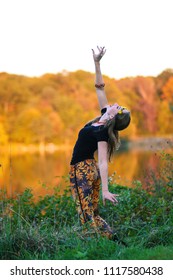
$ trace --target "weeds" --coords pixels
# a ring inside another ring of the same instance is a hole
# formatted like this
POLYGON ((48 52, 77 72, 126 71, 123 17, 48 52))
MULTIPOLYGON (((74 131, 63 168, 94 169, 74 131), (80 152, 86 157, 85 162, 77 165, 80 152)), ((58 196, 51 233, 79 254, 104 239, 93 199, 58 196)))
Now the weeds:
POLYGON ((148 189, 144 190, 140 182, 136 181, 133 188, 129 188, 117 185, 110 181, 110 190, 119 194, 119 203, 115 206, 108 202, 104 208, 100 201, 100 214, 112 227, 116 231, 118 236, 128 244, 127 249, 121 245, 100 236, 94 236, 92 232, 85 232, 80 225, 78 219, 74 203, 68 190, 65 191, 63 195, 59 194, 58 189, 55 189, 54 194, 41 197, 36 201, 30 189, 26 189, 22 194, 18 194, 15 198, 8 198, 4 192, 0 193, 1 198, 0 215, 0 259, 57 259, 61 260, 70 259, 148 259, 173 259, 172 248, 173 250, 173 182, 172 170, 170 167, 159 180, 155 178, 151 181, 148 189))

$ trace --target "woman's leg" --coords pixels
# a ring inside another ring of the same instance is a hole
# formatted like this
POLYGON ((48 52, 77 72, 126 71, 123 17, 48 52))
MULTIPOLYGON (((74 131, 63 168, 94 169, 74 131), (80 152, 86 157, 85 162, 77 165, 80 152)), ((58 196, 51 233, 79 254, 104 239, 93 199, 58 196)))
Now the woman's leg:
POLYGON ((87 223, 93 228, 97 231, 97 229, 94 218, 93 204, 92 199, 92 194, 93 190, 92 187, 95 176, 93 168, 93 165, 92 160, 86 160, 79 163, 74 166, 71 166, 70 175, 70 185, 72 193, 73 198, 74 198, 81 223, 81 224, 85 224, 87 223))
POLYGON ((70 182, 72 194, 75 201, 80 220, 82 224, 89 222, 89 226, 95 229, 96 232, 98 232, 104 236, 111 238, 113 233, 109 226, 98 214, 99 191, 100 189, 100 177, 98 169, 94 160, 87 160, 74 165, 76 166, 71 166, 70 177, 70 182))
MULTIPOLYGON (((107 238, 112 239, 113 234, 113 230, 111 228, 104 219, 99 216, 98 206, 99 200, 99 194, 101 181, 100 176, 98 178, 98 179, 93 182, 93 188, 92 199, 93 203, 94 217, 95 222, 99 231, 102 236, 106 236, 107 238)), ((99 170, 98 173, 99 174, 99 170)))

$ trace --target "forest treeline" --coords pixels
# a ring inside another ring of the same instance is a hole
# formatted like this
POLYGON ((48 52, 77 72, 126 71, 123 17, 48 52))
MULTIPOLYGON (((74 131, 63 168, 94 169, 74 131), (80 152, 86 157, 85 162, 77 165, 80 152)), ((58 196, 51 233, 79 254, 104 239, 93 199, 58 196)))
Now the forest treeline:
MULTIPOLYGON (((80 70, 75 72, 64 72, 56 74, 46 74, 40 77, 30 77, 5 73, 0 73, 0 144, 4 145, 10 142, 29 144, 40 143, 68 144, 73 143, 77 135, 79 129, 87 122, 100 114, 94 86, 94 74, 89 72, 80 70)), ((132 121, 128 129, 122 132, 123 137, 132 138, 139 136, 164 136, 173 134, 173 69, 167 69, 156 77, 145 77, 141 76, 133 77, 129 77, 117 80, 104 75, 105 88, 109 102, 113 103, 117 102, 131 109, 132 121)))

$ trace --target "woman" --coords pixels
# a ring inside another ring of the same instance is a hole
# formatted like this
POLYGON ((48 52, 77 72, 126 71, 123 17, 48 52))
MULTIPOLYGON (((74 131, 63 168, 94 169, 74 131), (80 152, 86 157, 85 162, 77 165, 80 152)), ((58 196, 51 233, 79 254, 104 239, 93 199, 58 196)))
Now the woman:
POLYGON ((98 233, 110 239, 114 239, 115 236, 113 231, 107 223, 98 215, 98 208, 100 185, 102 185, 102 193, 103 203, 105 206, 105 200, 110 200, 113 204, 117 203, 117 195, 108 191, 108 162, 116 149, 118 149, 120 144, 118 131, 126 128, 130 122, 130 112, 125 108, 120 106, 116 103, 112 105, 108 105, 108 104, 104 89, 104 83, 100 66, 100 61, 106 51, 104 47, 98 47, 98 54, 96 54, 94 50, 92 50, 95 67, 95 83, 96 91, 101 111, 101 115, 88 123, 80 130, 77 141, 74 148, 71 161, 70 178, 70 185, 72 193, 82 225, 86 224, 90 228, 94 229, 96 233, 98 233), (98 152, 98 165, 96 162, 94 155, 96 149, 98 152))

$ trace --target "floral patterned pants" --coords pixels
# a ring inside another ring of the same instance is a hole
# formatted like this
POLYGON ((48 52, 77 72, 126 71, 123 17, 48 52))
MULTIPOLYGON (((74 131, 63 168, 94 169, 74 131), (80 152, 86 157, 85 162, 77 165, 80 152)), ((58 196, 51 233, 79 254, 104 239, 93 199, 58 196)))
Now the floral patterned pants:
POLYGON ((74 165, 71 165, 70 173, 70 184, 72 195, 75 201, 77 210, 79 215, 80 219, 82 225, 87 224, 96 232, 110 239, 112 238, 113 234, 112 230, 105 220, 100 217, 98 211, 99 193, 101 180, 100 179, 99 169, 98 168, 95 159, 87 159, 89 160, 82 161, 74 165))

